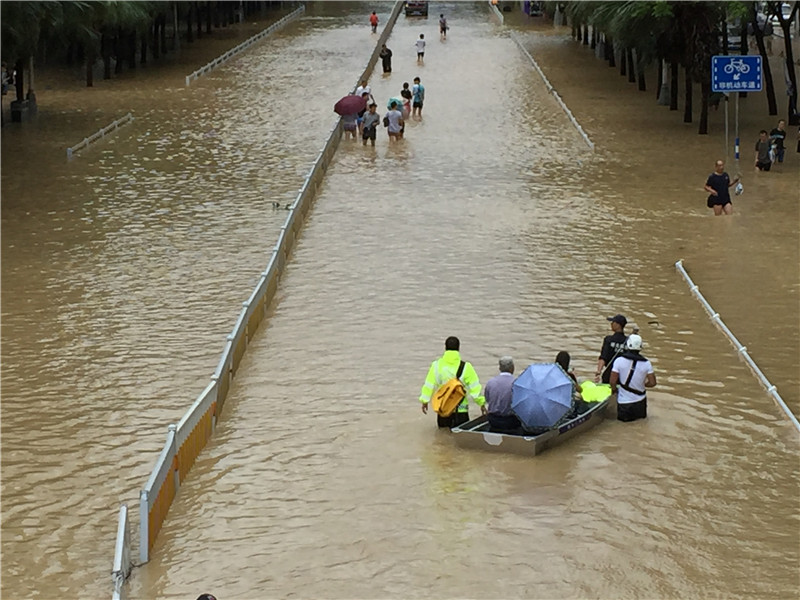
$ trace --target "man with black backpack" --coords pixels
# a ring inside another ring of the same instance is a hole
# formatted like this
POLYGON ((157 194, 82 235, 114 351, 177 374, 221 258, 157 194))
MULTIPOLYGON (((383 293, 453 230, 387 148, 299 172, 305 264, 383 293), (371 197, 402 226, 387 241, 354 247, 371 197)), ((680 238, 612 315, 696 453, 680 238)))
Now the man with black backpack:
POLYGON ((442 357, 432 363, 421 391, 419 400, 422 406, 422 412, 427 415, 429 403, 433 402, 433 406, 436 413, 438 426, 451 428, 469 422, 468 405, 470 397, 481 409, 482 414, 486 414, 485 400, 481 393, 481 387, 478 376, 471 364, 462 360, 459 353, 460 341, 456 336, 449 336, 445 342, 445 351, 442 357))

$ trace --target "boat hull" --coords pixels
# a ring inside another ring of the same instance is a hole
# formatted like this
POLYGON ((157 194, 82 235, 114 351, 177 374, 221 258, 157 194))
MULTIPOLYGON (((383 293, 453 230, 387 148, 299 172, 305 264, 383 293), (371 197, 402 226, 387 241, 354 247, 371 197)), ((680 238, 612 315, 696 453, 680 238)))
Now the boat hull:
POLYGON ((459 447, 495 452, 535 456, 547 449, 563 442, 592 428, 605 418, 605 414, 609 404, 609 399, 597 403, 584 413, 558 427, 537 435, 526 436, 491 432, 486 415, 479 417, 452 429, 453 437, 459 447))

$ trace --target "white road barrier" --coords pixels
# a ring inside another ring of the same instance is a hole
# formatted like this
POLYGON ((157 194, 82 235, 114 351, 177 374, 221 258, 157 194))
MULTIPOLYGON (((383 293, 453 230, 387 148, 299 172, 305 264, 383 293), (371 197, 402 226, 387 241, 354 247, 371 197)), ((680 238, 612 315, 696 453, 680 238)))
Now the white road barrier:
POLYGON ((698 287, 692 280, 683 266, 683 258, 675 263, 676 268, 682 275, 688 284, 691 290, 713 321, 731 341, 736 349, 768 392, 785 414, 794 427, 800 432, 800 423, 778 393, 776 387, 767 378, 747 352, 746 346, 742 345, 722 320, 720 316, 707 301, 700 292, 698 287))
POLYGON ((109 125, 101 129, 92 135, 86 138, 82 141, 66 150, 68 159, 72 158, 74 153, 83 148, 87 147, 91 144, 104 138, 105 135, 117 129, 123 125, 133 121, 132 113, 129 112, 124 116, 114 121, 109 125))
POLYGON ((547 78, 537 62, 512 31, 511 38, 528 58, 542 79, 547 89, 553 96, 564 111, 571 122, 592 151, 595 151, 595 146, 569 109, 559 95, 547 78))

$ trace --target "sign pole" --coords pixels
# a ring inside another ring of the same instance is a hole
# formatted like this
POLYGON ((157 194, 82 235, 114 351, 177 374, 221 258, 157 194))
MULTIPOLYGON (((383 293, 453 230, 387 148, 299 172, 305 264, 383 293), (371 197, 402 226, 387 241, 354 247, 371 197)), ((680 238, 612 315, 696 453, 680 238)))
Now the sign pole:
POLYGON ((729 152, 729 112, 728 107, 729 95, 724 93, 725 115, 724 114, 725 122, 725 151, 724 155, 726 163, 728 162, 729 152))
POLYGON ((734 153, 736 164, 736 177, 741 175, 739 162, 740 158, 740 149, 739 126, 739 94, 735 93, 735 98, 735 155, 734 153))

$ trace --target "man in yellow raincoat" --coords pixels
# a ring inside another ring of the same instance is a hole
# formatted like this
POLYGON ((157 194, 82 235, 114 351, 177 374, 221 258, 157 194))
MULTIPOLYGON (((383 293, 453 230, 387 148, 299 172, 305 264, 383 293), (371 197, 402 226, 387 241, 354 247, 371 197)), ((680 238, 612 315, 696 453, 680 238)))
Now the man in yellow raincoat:
MULTIPOLYGON (((462 361, 459 353, 460 341, 456 336, 449 336, 445 342, 445 351, 442 357, 432 363, 421 391, 420 398, 423 413, 427 414, 430 400, 438 388, 456 376, 462 361)), ((482 414, 486 414, 485 400, 481 393, 481 386, 478 376, 470 362, 465 362, 460 378, 467 394, 456 410, 451 416, 445 417, 437 415, 438 426, 451 428, 469 422, 468 405, 470 397, 481 409, 482 414)))

